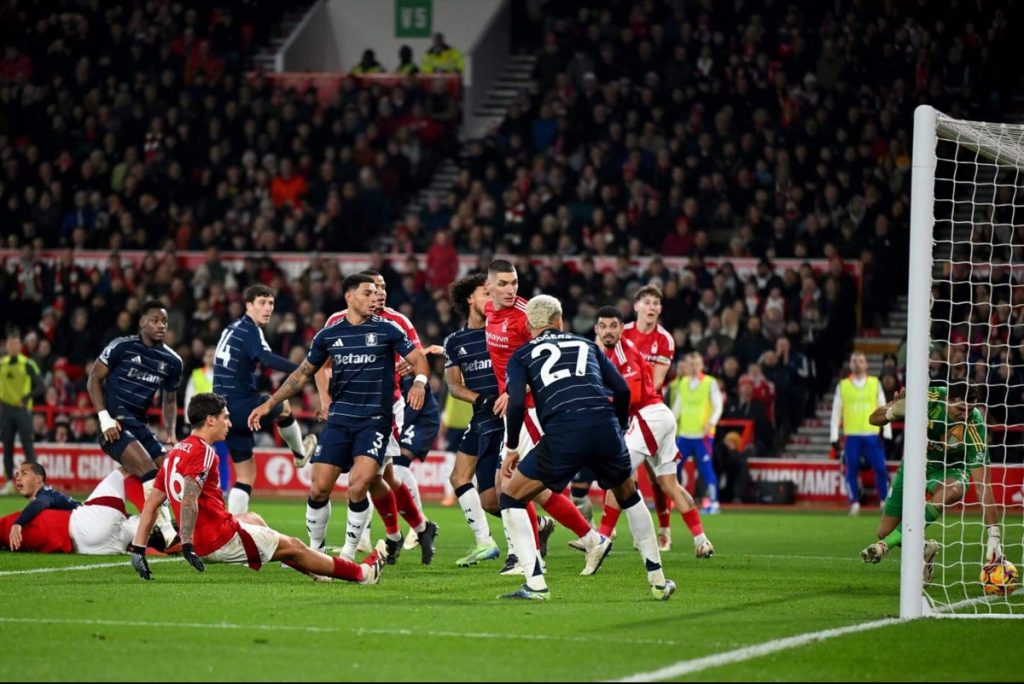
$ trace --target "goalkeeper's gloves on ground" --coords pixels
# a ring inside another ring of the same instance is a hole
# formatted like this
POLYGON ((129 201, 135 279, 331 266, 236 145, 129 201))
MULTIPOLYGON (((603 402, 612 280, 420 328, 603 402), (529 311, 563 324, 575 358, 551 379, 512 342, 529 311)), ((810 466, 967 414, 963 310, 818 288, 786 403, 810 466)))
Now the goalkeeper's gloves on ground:
POLYGON ((130 555, 132 567, 141 578, 145 580, 152 580, 152 575, 145 556, 147 548, 133 544, 128 547, 130 555))
POLYGON ((183 543, 181 553, 185 560, 195 569, 200 572, 204 572, 205 568, 203 561, 195 554, 192 543, 183 543))
POLYGON ((986 564, 996 563, 1004 558, 1003 550, 1001 546, 1001 533, 999 525, 991 525, 987 527, 988 533, 988 537, 986 545, 986 564))

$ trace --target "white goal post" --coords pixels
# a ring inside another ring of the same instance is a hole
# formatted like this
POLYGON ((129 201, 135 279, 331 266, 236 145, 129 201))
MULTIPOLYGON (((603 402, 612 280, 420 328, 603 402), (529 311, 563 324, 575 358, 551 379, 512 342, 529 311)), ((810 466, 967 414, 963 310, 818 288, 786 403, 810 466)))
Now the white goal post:
MULTIPOLYGON (((928 386, 961 379, 984 387, 984 397, 1003 397, 998 409, 1003 458, 1007 452, 1005 426, 1021 403, 1011 403, 1010 381, 999 385, 998 375, 975 379, 972 362, 958 350, 980 348, 985 364, 980 372, 987 373, 993 360, 1009 365, 1011 336, 989 348, 996 326, 989 324, 1000 303, 992 292, 1010 292, 1018 283, 1018 270, 1024 263, 1013 259, 1017 247, 1024 247, 1024 126, 953 119, 924 104, 916 108, 913 133, 906 375, 907 395, 904 440, 900 617, 906 619, 924 616, 975 617, 1024 617, 1024 589, 1010 596, 986 593, 979 578, 985 551, 985 526, 977 509, 955 504, 925 530, 926 471, 928 442, 928 386), (931 587, 923 584, 925 538, 937 536, 940 546, 931 587), (930 358, 936 350, 945 355, 945 378, 930 375, 930 358), (998 271, 1012 282, 995 283, 993 274, 998 271), (933 291, 949 294, 933 297, 933 291)), ((1021 535, 1024 523, 1019 506, 998 507, 1005 557, 1024 571, 1021 535)), ((1008 479, 992 488, 1002 496, 1008 479)), ((983 415, 990 415, 991 402, 984 402, 983 415)), ((951 428, 945 444, 956 444, 951 428)), ((975 494, 980 501, 983 489, 974 483, 975 494)), ((999 329, 1012 330, 1012 320, 999 329)), ((992 431, 985 441, 993 445, 992 431)))

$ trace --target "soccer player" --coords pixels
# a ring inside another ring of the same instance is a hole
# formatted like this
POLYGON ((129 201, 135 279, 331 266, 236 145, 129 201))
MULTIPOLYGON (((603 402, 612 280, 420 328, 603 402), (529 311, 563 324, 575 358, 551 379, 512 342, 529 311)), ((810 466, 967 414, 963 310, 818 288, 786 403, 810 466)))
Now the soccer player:
POLYGON ((29 500, 29 504, 22 510, 0 518, 0 547, 16 551, 28 551, 46 553, 73 553, 97 555, 126 553, 139 523, 139 516, 128 516, 125 507, 125 479, 129 474, 122 468, 117 468, 104 478, 83 504, 46 484, 46 470, 38 463, 22 463, 14 473, 14 487, 16 492, 29 500))
MULTIPOLYGON (((889 478, 885 460, 885 449, 877 427, 870 422, 870 416, 878 407, 886 404, 885 395, 879 378, 867 374, 868 366, 866 356, 861 352, 854 351, 850 358, 850 375, 840 381, 834 394, 830 423, 830 441, 842 459, 845 472, 851 516, 858 514, 860 510, 859 495, 859 474, 862 460, 866 459, 874 471, 879 499, 883 507, 887 496, 889 478), (843 426, 844 444, 839 443, 840 420, 843 426)), ((883 429, 886 439, 892 439, 892 428, 887 423, 883 429)))
MULTIPOLYGON (((946 387, 929 387, 927 410, 928 417, 926 467, 928 501, 925 505, 925 525, 941 517, 945 507, 959 502, 965 495, 971 477, 980 488, 984 519, 988 532, 985 562, 993 562, 1003 558, 998 511, 988 469, 987 430, 984 418, 975 405, 977 399, 974 388, 961 380, 946 387)), ((892 482, 890 494, 886 499, 877 532, 879 541, 868 546, 860 553, 864 563, 878 563, 892 547, 900 545, 902 539, 903 467, 902 461, 892 482)), ((871 424, 880 427, 905 417, 905 390, 901 389, 891 402, 874 410, 870 417, 871 424)), ((933 571, 933 561, 941 545, 936 540, 926 540, 924 582, 929 584, 933 571)))
MULTIPOLYGON (((142 482, 142 497, 127 493, 140 512, 145 498, 151 492, 158 467, 166 453, 165 445, 174 444, 177 415, 177 390, 181 382, 183 367, 181 358, 164 342, 167 328, 167 311, 159 301, 146 301, 140 309, 139 334, 120 337, 110 342, 90 370, 87 383, 88 392, 99 419, 101 435, 99 442, 102 450, 142 482), (159 440, 148 427, 146 412, 157 392, 162 392, 163 434, 159 440)), ((167 506, 158 510, 157 522, 169 551, 178 544, 167 506)))
MULTIPOLYGON (((507 363, 507 433, 502 470, 508 480, 501 495, 501 512, 525 571, 526 581, 519 589, 501 598, 547 600, 550 596, 525 509, 527 503, 545 489, 561 491, 577 471, 589 464, 603 487, 611 489, 625 513, 645 566, 653 597, 667 600, 675 590, 675 583, 665 578, 651 517, 632 480, 630 462, 622 434, 628 423, 630 392, 625 380, 592 341, 562 331, 562 310, 557 298, 540 294, 529 301, 526 311, 532 339, 514 353, 507 363), (536 445, 520 459, 519 429, 525 417, 527 387, 532 392, 540 421, 546 430, 536 445), (609 389, 615 403, 609 402, 609 389)), ((586 538, 587 562, 581 576, 595 573, 613 546, 611 540, 590 530, 586 538)))
MULTIPOLYGON (((403 373, 411 377, 413 370, 397 352, 395 356, 394 393, 392 408, 392 427, 387 444, 383 477, 390 490, 384 498, 372 500, 385 525, 388 564, 394 564, 403 548, 414 548, 418 543, 417 529, 426 522, 421 503, 418 484, 408 464, 395 463, 395 459, 401 460, 402 450, 400 442, 406 406, 401 387, 403 373), (398 522, 399 514, 410 526, 410 533, 403 538, 398 522)), ((386 282, 379 272, 367 269, 359 273, 373 279, 376 289, 376 299, 373 305, 372 314, 392 323, 405 333, 415 348, 423 349, 417 332, 409 319, 398 311, 386 306, 386 282)), ((314 378, 319 393, 322 410, 332 404, 329 390, 332 361, 330 356, 314 378)), ((358 550, 370 550, 369 521, 358 544, 358 550)), ((325 324, 325 328, 346 319, 347 309, 330 315, 325 324)), ((422 564, 429 564, 433 554, 432 548, 421 549, 422 564)), ((432 345, 425 353, 442 353, 441 348, 432 345)), ((420 433, 429 433, 430 426, 426 425, 420 433)), ((432 413, 428 409, 425 424, 432 413)), ((425 404, 430 393, 429 389, 425 394, 425 404)))
POLYGON ((152 575, 145 557, 144 541, 152 527, 158 506, 169 498, 181 525, 182 555, 197 571, 205 571, 204 562, 245 563, 255 571, 270 561, 280 561, 316 579, 335 578, 363 584, 375 584, 379 581, 384 562, 382 545, 360 564, 341 558, 334 558, 309 548, 298 539, 281 534, 267 526, 260 516, 250 511, 235 517, 225 509, 218 481, 218 458, 212 443, 225 439, 230 428, 230 419, 225 399, 215 393, 202 393, 195 396, 189 406, 188 417, 193 429, 190 436, 174 446, 160 470, 154 490, 147 499, 130 553, 132 565, 141 578, 151 580, 152 575))
MULTIPOLYGON (((407 397, 408 405, 416 410, 423 406, 429 368, 423 354, 395 324, 373 314, 378 299, 374 277, 357 273, 344 279, 342 287, 348 309, 345 318, 317 332, 305 360, 270 398, 252 411, 247 421, 252 428, 280 402, 296 394, 330 357, 333 363, 330 385, 331 402, 325 426, 312 458, 313 468, 306 518, 311 548, 324 549, 326 530, 331 513, 330 496, 340 473, 349 472, 347 529, 341 555, 349 560, 355 556, 358 543, 371 514, 367 494, 373 497, 375 506, 389 498, 391 490, 384 480, 386 443, 391 432, 396 351, 414 368, 416 376, 407 397)), ((429 564, 433 555, 437 525, 420 517, 414 528, 420 537, 423 564, 429 564)), ((401 536, 396 540, 388 539, 387 556, 397 555, 401 536)), ((385 519, 386 530, 397 530, 397 521, 385 519)))
MULTIPOLYGON (((602 307, 596 314, 595 333, 608 358, 626 381, 630 389, 630 424, 625 439, 634 472, 645 461, 651 464, 657 479, 652 483, 655 488, 660 488, 675 505, 693 535, 696 558, 711 558, 715 549, 704 532, 698 511, 692 498, 680 485, 676 475, 676 418, 654 389, 652 368, 640 355, 633 345, 622 337, 624 320, 616 307, 602 307)), ((620 513, 617 501, 609 492, 606 496, 605 506, 600 525, 600 534, 611 537, 620 513)))
MULTIPOLYGON (((526 300, 518 296, 518 276, 515 268, 508 260, 495 260, 488 266, 488 288, 491 299, 485 307, 487 346, 500 393, 495 405, 495 412, 505 416, 508 397, 505 391, 507 361, 518 348, 530 341, 531 335, 526 314, 526 300)), ((591 538, 592 532, 590 524, 568 498, 559 492, 541 490, 536 500, 554 519, 569 529, 580 539, 591 538)), ((520 428, 519 442, 525 454, 539 442, 542 432, 531 394, 526 396, 526 412, 520 428)), ((531 501, 525 509, 535 531, 535 540, 542 556, 546 555, 548 538, 553 530, 553 523, 547 519, 538 520, 531 501)), ((500 574, 518 574, 523 571, 516 556, 513 542, 509 540, 509 554, 500 574)), ((508 424, 506 419, 506 441, 508 438, 508 424)))
POLYGON ((671 410, 677 421, 677 446, 682 458, 679 464, 680 471, 687 458, 693 456, 706 487, 706 495, 702 513, 714 514, 719 512, 717 477, 712 458, 714 432, 723 410, 722 395, 716 379, 703 373, 703 359, 698 352, 692 352, 684 358, 684 373, 671 384, 670 391, 671 410))
MULTIPOLYGON (((261 327, 267 324, 274 310, 275 292, 265 285, 258 284, 247 287, 244 292, 245 312, 239 319, 226 327, 222 333, 214 354, 213 391, 225 398, 232 424, 226 440, 227 448, 235 468, 235 482, 228 495, 228 512, 237 515, 247 512, 256 470, 253 454, 254 436, 246 421, 253 408, 263 402, 267 397, 259 393, 257 364, 287 373, 293 372, 298 366, 285 358, 272 352, 261 327)), ((283 402, 268 416, 276 421, 282 438, 292 451, 296 468, 302 468, 308 461, 316 445, 316 437, 313 433, 303 439, 301 428, 294 416, 289 402, 283 402)))
POLYGON ((494 404, 498 396, 498 384, 487 348, 484 309, 489 300, 485 274, 478 273, 456 280, 451 287, 451 299, 454 310, 466 320, 465 326, 444 339, 445 370, 450 396, 473 404, 473 417, 459 444, 450 480, 467 523, 474 535, 475 543, 467 555, 457 560, 456 564, 462 568, 484 561, 499 558, 500 551, 491 534, 485 513, 500 516, 495 481, 504 430, 503 419, 494 413, 494 404), (477 486, 472 485, 475 473, 477 486))
MULTIPOLYGON (((635 294, 634 310, 637 315, 636 321, 627 323, 622 336, 634 345, 641 355, 652 367, 655 391, 661 392, 675 354, 675 344, 672 335, 658 323, 662 309, 663 296, 661 290, 652 284, 638 289, 635 294)), ((664 552, 671 549, 671 522, 670 501, 658 487, 653 489, 655 510, 659 520, 659 549, 664 552)), ((650 481, 654 482, 657 478, 650 465, 645 462, 650 481)))

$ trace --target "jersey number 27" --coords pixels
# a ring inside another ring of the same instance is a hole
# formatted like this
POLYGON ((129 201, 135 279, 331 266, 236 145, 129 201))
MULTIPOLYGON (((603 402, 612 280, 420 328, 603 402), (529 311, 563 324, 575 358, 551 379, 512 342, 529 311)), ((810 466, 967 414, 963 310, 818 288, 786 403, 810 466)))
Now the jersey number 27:
POLYGON ((586 367, 588 355, 588 346, 585 342, 578 340, 567 340, 556 343, 545 342, 534 348, 531 354, 531 358, 537 359, 543 354, 547 354, 548 358, 543 362, 540 373, 541 382, 546 387, 554 382, 568 377, 573 374, 569 369, 552 370, 561 358, 564 350, 576 350, 575 368, 575 376, 582 376, 586 375, 586 367))

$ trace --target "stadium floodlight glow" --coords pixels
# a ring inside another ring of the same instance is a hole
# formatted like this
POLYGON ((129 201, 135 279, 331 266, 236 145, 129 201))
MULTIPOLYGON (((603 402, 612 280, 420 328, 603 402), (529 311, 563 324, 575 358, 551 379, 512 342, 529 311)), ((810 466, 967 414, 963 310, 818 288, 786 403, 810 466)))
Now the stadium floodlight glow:
MULTIPOLYGON (((1009 577, 1024 563, 1024 518, 1021 513, 1021 465, 1007 465, 1024 455, 1021 392, 1014 379, 1013 316, 1014 291, 1024 286, 1024 126, 953 119, 924 104, 915 110, 912 170, 905 425, 900 617, 1024 617, 1024 591, 1001 591, 988 579, 1005 573, 982 572, 992 543, 983 507, 952 504, 925 529, 926 470, 944 462, 946 476, 971 470, 972 444, 983 444, 994 466, 989 472, 996 504, 989 510, 996 513, 1009 577), (972 430, 969 414, 966 421, 944 420, 929 387, 956 385, 960 380, 979 391, 978 409, 983 417, 972 430), (926 536, 940 542, 930 585, 925 587, 923 555, 926 536), (940 354, 930 374, 931 354, 940 354)), ((985 489, 974 479, 967 486, 981 502, 985 489)))

